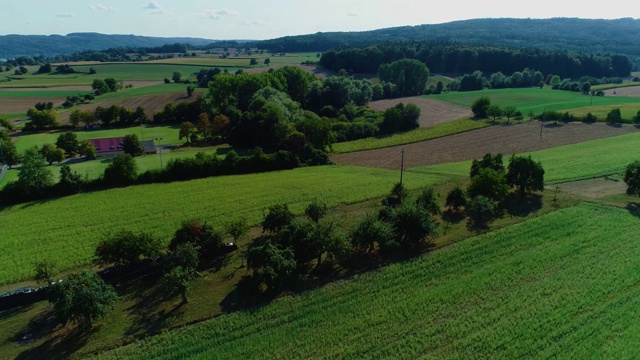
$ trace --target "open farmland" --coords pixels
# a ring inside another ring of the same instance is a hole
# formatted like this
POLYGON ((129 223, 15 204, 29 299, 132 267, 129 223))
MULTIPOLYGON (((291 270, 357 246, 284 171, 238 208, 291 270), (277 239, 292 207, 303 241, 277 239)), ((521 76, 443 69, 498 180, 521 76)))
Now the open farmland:
MULTIPOLYGON (((76 195, 63 198, 13 206, 0 211, 0 221, 3 225, 3 234, 0 245, 4 250, 0 255, 0 284, 7 284, 28 278, 31 274, 33 262, 45 259, 55 259, 63 270, 89 263, 96 244, 105 236, 123 229, 132 229, 149 232, 167 240, 183 220, 193 218, 202 219, 217 227, 239 218, 245 218, 251 224, 258 224, 262 218, 262 211, 269 206, 279 203, 288 204, 294 213, 301 214, 305 206, 315 198, 322 198, 331 207, 344 203, 353 203, 383 196, 398 179, 398 173, 394 171, 343 166, 325 166, 249 175, 217 177, 191 181, 137 186, 76 195), (34 228, 40 229, 37 234, 33 233, 34 228)), ((443 178, 420 175, 405 177, 405 186, 412 189, 444 180, 443 178)))
POLYGON ((419 107, 421 111, 419 121, 421 127, 433 126, 448 121, 472 117, 473 115, 469 108, 426 97, 409 97, 407 98, 401 98, 376 101, 369 103, 369 107, 378 111, 383 111, 400 103, 412 103, 419 107))
POLYGON ((634 215, 625 210, 588 204, 582 204, 465 241, 405 263, 394 264, 383 269, 296 296, 278 299, 274 303, 255 310, 231 314, 106 353, 101 358, 111 359, 228 358, 310 358, 358 357, 385 358, 391 357, 460 358, 636 358, 640 355, 636 345, 640 330, 636 309, 640 304, 640 277, 636 260, 640 255, 640 242, 635 240, 640 224, 634 215))
MULTIPOLYGON (((431 140, 399 146, 380 149, 341 154, 335 154, 331 156, 332 160, 339 164, 346 164, 393 169, 400 169, 400 150, 405 149, 404 161, 407 168, 477 159, 486 153, 501 153, 507 155, 515 153, 522 153, 545 149, 597 139, 639 132, 637 128, 631 125, 613 126, 598 123, 594 124, 572 123, 562 125, 546 124, 543 128, 540 121, 529 121, 518 124, 494 126, 431 140), (391 160, 387 161, 392 154, 398 155, 391 160)), ((602 149, 605 155, 610 156, 614 155, 606 149, 602 149)))
POLYGON ((537 88, 524 88, 520 89, 505 89, 487 90, 464 92, 451 92, 438 95, 430 95, 429 98, 450 102, 461 106, 470 107, 473 102, 481 96, 485 96, 489 98, 492 104, 499 105, 500 107, 509 106, 515 106, 526 118, 531 110, 535 114, 539 114, 545 111, 562 111, 571 109, 606 106, 612 106, 624 104, 637 104, 640 109, 640 98, 633 97, 617 96, 592 97, 574 92, 556 90, 552 90, 548 88, 541 89, 537 88))

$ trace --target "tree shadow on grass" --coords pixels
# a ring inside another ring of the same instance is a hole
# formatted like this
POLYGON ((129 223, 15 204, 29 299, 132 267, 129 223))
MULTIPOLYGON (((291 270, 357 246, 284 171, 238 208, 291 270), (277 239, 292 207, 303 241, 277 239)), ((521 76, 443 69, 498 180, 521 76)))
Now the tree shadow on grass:
POLYGON ((100 326, 94 326, 90 328, 78 327, 61 327, 53 315, 52 311, 47 311, 30 322, 28 328, 31 333, 23 332, 16 335, 15 342, 22 345, 48 336, 48 339, 42 344, 36 347, 28 349, 17 356, 16 359, 55 359, 59 358, 64 359, 70 357, 80 349, 85 346, 89 338, 99 330, 100 326))
POLYGON ((638 218, 640 218, 640 202, 634 202, 636 201, 632 202, 629 202, 625 207, 629 212, 629 213, 638 218))
POLYGON ((460 222, 465 219, 465 214, 461 211, 454 211, 448 210, 442 213, 442 220, 452 224, 456 224, 460 222))
POLYGON ((505 199, 500 203, 499 210, 507 213, 511 216, 521 217, 525 217, 540 210, 543 206, 542 197, 541 195, 534 194, 522 197, 512 193, 505 199))

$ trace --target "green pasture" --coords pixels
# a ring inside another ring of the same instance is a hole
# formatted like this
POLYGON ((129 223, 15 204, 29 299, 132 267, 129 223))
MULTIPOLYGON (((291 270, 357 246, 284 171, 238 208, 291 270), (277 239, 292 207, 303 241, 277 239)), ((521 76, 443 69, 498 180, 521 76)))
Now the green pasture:
MULTIPOLYGON (((79 141, 93 139, 115 137, 122 137, 129 134, 136 134, 140 140, 158 139, 153 141, 158 145, 183 144, 185 140, 178 140, 179 127, 170 125, 145 125, 141 126, 123 128, 86 130, 79 130, 75 132, 79 141)), ((59 135, 67 131, 54 131, 56 132, 38 133, 20 135, 15 144, 19 152, 24 152, 25 150, 34 146, 41 146, 47 143, 55 144, 59 135)))
MULTIPOLYGON (((18 205, 0 210, 0 222, 3 226, 0 246, 3 250, 0 254, 0 285, 30 278, 34 262, 47 259, 57 262, 63 270, 89 263, 96 244, 108 234, 125 229, 148 232, 161 237, 166 243, 182 221, 191 218, 198 218, 218 227, 235 219, 244 218, 253 226, 261 221, 264 209, 276 203, 287 203, 295 214, 301 214, 305 206, 315 198, 322 198, 331 207, 344 203, 354 203, 382 196, 399 180, 398 172, 394 171, 346 166, 322 166, 259 174, 217 177, 184 182, 146 185, 81 194, 62 198, 18 205)), ((441 177, 405 174, 404 180, 407 187, 413 189, 445 180, 441 177)))
POLYGON ((522 89, 506 89, 486 90, 466 92, 451 92, 438 95, 430 95, 429 97, 435 99, 445 101, 466 107, 470 107, 474 101, 481 96, 485 96, 490 99, 492 104, 498 105, 502 107, 507 106, 515 106, 526 118, 531 110, 535 114, 539 114, 545 111, 564 111, 570 109, 574 109, 587 107, 618 106, 625 104, 636 104, 640 109, 640 98, 615 96, 594 97, 573 92, 547 89, 531 88, 526 88, 522 89))
POLYGON ((399 263, 298 295, 281 298, 261 308, 229 314, 198 324, 154 337, 98 356, 104 359, 174 359, 238 358, 247 359, 324 358, 414 358, 437 359, 502 358, 514 359, 531 358, 602 358, 631 359, 639 357, 640 315, 636 309, 640 306, 640 273, 637 260, 640 256, 640 223, 635 215, 625 210, 585 203, 461 242, 444 249, 404 263, 399 263))
MULTIPOLYGON (((640 159, 640 133, 628 134, 542 150, 529 153, 535 161, 540 161, 545 171, 545 184, 552 184, 594 178, 621 173, 627 165, 633 161, 640 159)), ((471 161, 460 162, 429 166, 413 169, 411 171, 428 174, 468 176, 471 161)), ((505 154, 505 166, 511 154, 505 154)), ((484 154, 479 154, 479 158, 484 154)))
MULTIPOLYGON (((130 98, 139 96, 170 93, 184 93, 186 97, 186 92, 187 84, 177 84, 173 83, 167 84, 162 84, 140 87, 135 87, 128 89, 124 89, 118 92, 105 94, 98 97, 97 96, 95 102, 110 100, 130 98)), ((193 101, 198 94, 206 93, 208 89, 195 87, 195 88, 193 101)))
POLYGON ((417 129, 403 133, 398 133, 385 136, 360 139, 352 141, 333 144, 333 153, 344 153, 374 149, 400 145, 431 139, 437 138, 490 126, 489 122, 484 120, 480 120, 461 119, 435 125, 430 127, 417 129))
MULTIPOLYGON (((5 98, 7 99, 12 98, 60 98, 64 99, 68 96, 73 96, 84 95, 92 92, 89 90, 84 91, 74 90, 51 90, 41 89, 43 90, 25 91, 4 91, 0 90, 0 99, 5 98)), ((35 100, 34 103, 35 106, 35 100)))

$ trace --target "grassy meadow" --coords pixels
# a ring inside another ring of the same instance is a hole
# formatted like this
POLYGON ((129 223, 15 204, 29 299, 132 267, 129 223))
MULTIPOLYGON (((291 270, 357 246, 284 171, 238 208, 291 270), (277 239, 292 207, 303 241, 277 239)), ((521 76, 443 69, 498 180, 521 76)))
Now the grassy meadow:
POLYGON ((437 359, 484 358, 637 358, 640 354, 637 342, 639 333, 640 277, 637 260, 640 255, 640 243, 636 238, 640 225, 636 216, 626 210, 584 203, 473 238, 408 262, 390 265, 382 269, 298 295, 281 298, 264 307, 230 314, 102 354, 99 359, 168 359, 241 358, 245 359, 324 358, 419 358, 437 359))
MULTIPOLYGON (((248 175, 218 177, 182 182, 138 186, 96 192, 11 206, 0 211, 0 221, 3 225, 3 234, 0 245, 4 250, 0 255, 0 284, 7 284, 30 278, 34 262, 45 259, 55 260, 63 270, 89 263, 96 244, 103 238, 119 230, 126 229, 149 232, 160 237, 167 242, 182 221, 193 218, 202 219, 217 227, 239 218, 244 218, 253 226, 261 221, 264 209, 278 203, 288 204, 294 213, 301 214, 305 206, 315 198, 322 198, 331 208, 341 204, 354 203, 383 196, 399 179, 399 173, 395 171, 344 166, 324 166, 248 175), (36 234, 32 229, 40 229, 36 234)), ((405 186, 412 189, 446 180, 438 176, 416 175, 405 174, 405 186)))
POLYGON ((502 107, 507 106, 515 106, 526 118, 531 110, 535 114, 539 114, 545 111, 565 111, 574 110, 580 108, 583 110, 590 111, 595 114, 597 109, 603 107, 607 108, 614 107, 618 107, 627 104, 631 106, 636 106, 636 112, 640 107, 640 98, 634 97, 611 96, 593 97, 573 92, 556 90, 552 90, 548 88, 525 88, 521 89, 501 89, 464 92, 453 92, 436 95, 429 95, 430 98, 445 101, 463 106, 470 107, 475 100, 481 96, 485 96, 489 98, 492 104, 498 105, 502 107))

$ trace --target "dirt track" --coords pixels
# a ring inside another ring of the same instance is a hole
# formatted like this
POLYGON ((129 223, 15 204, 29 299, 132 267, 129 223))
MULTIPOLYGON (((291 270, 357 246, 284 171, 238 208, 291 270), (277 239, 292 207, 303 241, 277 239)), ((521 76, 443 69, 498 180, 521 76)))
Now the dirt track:
POLYGON ((400 152, 403 147, 405 151, 405 168, 444 163, 470 160, 479 158, 486 153, 501 153, 507 156, 512 154, 533 151, 602 138, 626 134, 640 131, 632 125, 610 126, 602 123, 594 124, 572 123, 565 125, 556 125, 550 124, 542 128, 542 138, 540 121, 529 121, 521 124, 505 125, 499 125, 437 139, 399 146, 344 154, 331 155, 331 159, 338 164, 346 164, 393 169, 399 169, 401 160, 400 152))
POLYGON ((421 127, 426 127, 449 121, 465 118, 469 118, 474 115, 468 108, 455 105, 442 101, 432 99, 417 97, 407 97, 394 99, 374 101, 369 103, 369 108, 379 111, 383 111, 400 103, 408 104, 412 103, 419 107, 421 111, 419 122, 421 127))

